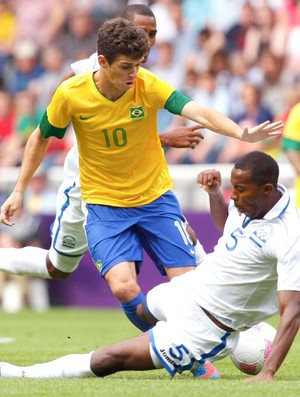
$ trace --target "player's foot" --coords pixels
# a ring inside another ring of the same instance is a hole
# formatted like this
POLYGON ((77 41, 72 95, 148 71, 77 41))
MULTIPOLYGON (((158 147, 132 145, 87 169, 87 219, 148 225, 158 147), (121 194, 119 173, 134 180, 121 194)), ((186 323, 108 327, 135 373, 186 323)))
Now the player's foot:
POLYGON ((203 379, 219 379, 221 376, 220 372, 210 363, 205 363, 201 365, 191 371, 196 378, 203 379))

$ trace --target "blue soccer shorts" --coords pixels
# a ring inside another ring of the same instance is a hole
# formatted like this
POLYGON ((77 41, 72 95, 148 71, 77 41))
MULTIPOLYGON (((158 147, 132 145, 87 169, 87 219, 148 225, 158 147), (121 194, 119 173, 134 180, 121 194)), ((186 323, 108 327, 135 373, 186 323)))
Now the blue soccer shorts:
POLYGON ((95 263, 102 276, 114 266, 122 262, 135 262, 138 274, 143 258, 143 248, 144 248, 162 275, 166 275, 165 268, 196 266, 195 255, 195 248, 186 230, 187 221, 181 211, 178 201, 172 192, 168 191, 153 202, 142 206, 131 208, 123 208, 103 205, 87 204, 86 208, 88 213, 85 228, 90 252, 95 263))

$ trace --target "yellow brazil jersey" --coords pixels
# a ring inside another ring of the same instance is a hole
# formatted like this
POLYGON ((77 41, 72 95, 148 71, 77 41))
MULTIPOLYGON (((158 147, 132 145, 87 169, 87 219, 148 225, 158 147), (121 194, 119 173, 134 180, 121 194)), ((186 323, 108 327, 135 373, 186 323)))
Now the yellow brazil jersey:
MULTIPOLYGON (((287 151, 291 151, 300 152, 300 102, 299 104, 294 105, 290 111, 285 125, 281 142, 282 149, 287 151)), ((295 191, 295 204, 297 208, 300 208, 300 177, 298 174, 295 179, 294 185, 295 191)))
POLYGON ((145 69, 140 68, 137 78, 133 87, 128 90, 116 101, 110 101, 99 92, 95 85, 92 72, 82 73, 63 82, 55 93, 40 124, 40 128, 44 137, 55 136, 62 138, 70 121, 72 121, 78 144, 80 171, 80 178, 83 201, 92 204, 100 204, 123 207, 133 207, 147 204, 153 201, 172 188, 173 184, 169 174, 168 168, 157 130, 157 111, 165 107, 167 101, 172 112, 179 114, 182 108, 190 99, 185 97, 181 94, 176 96, 174 88, 145 69))
POLYGON ((294 106, 291 110, 286 121, 283 133, 282 140, 282 146, 283 150, 289 150, 300 151, 300 103, 294 106))

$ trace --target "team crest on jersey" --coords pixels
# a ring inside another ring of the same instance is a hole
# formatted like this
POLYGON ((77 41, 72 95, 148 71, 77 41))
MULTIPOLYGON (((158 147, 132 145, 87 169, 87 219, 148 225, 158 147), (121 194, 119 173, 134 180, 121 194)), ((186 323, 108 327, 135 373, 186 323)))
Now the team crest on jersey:
POLYGON ((140 107, 134 107, 130 108, 130 118, 133 119, 141 118, 145 117, 145 114, 142 106, 138 106, 140 107))
POLYGON ((62 246, 69 248, 74 248, 76 243, 76 238, 73 236, 69 235, 65 235, 63 238, 62 242, 62 246))
POLYGON ((273 226, 270 224, 265 224, 260 227, 250 236, 250 240, 259 247, 261 248, 272 235, 273 233, 273 226))
POLYGON ((97 270, 98 268, 99 273, 101 273, 103 266, 100 260, 99 260, 95 263, 97 270))

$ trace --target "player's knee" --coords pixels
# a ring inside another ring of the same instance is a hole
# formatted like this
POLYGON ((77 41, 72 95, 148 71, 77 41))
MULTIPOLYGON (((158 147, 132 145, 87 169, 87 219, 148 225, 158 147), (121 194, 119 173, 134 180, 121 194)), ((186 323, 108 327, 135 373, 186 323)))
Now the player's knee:
POLYGON ((123 281, 115 282, 111 284, 110 285, 111 290, 115 297, 121 302, 125 302, 129 301, 135 297, 137 296, 137 295, 140 291, 140 289, 138 285, 135 280, 126 280, 128 281, 123 281))

